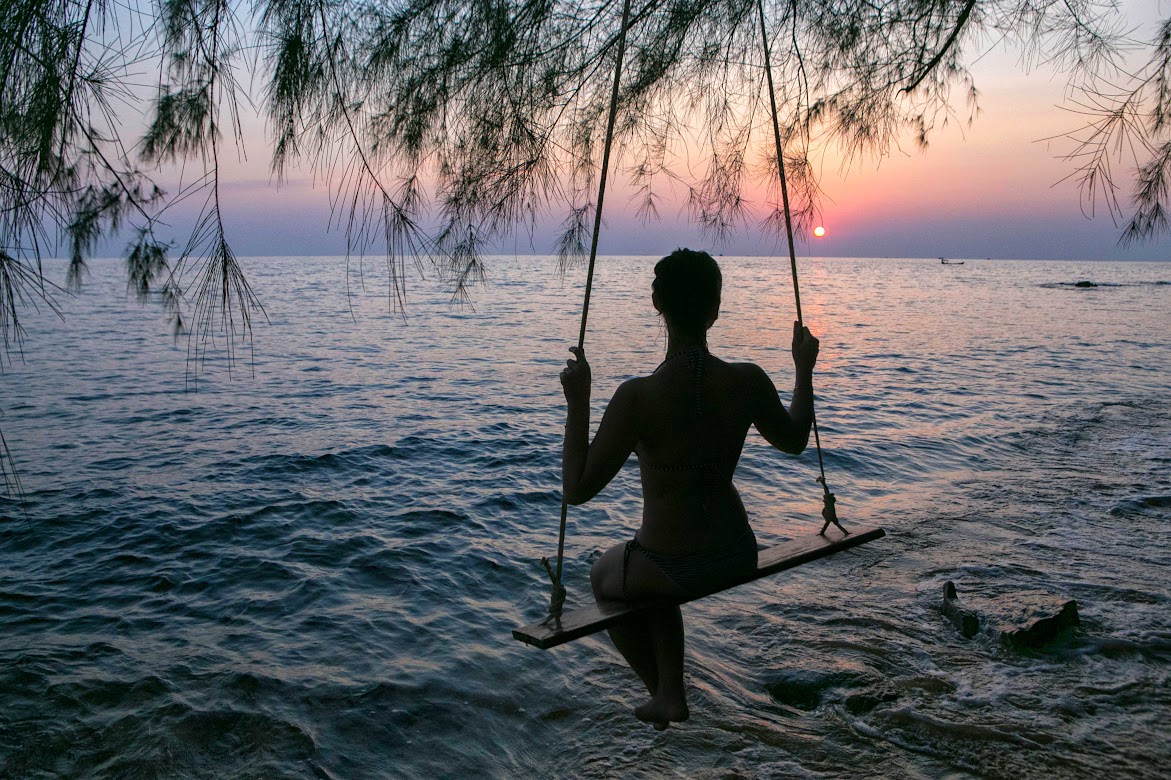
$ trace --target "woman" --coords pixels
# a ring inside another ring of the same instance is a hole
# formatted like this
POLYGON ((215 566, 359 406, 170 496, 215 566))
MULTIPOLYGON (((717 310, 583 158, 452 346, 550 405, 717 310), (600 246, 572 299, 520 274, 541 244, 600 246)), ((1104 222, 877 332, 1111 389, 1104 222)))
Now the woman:
MULTIPOLYGON (((665 320, 668 336, 666 358, 650 376, 630 380, 619 386, 606 410, 592 444, 588 440, 591 373, 583 352, 577 348, 560 375, 568 406, 563 458, 563 491, 570 505, 589 501, 612 479, 632 451, 638 456, 644 497, 643 523, 633 540, 610 547, 593 566, 590 579, 597 600, 640 600, 657 597, 680 597, 711 590, 752 570, 756 564, 756 542, 732 479, 750 424, 779 450, 797 455, 806 447, 813 416, 812 373, 820 344, 807 329, 794 324, 792 350, 797 376, 790 408, 787 412, 766 372, 752 363, 726 363, 708 352, 706 334, 718 317, 723 278, 715 261, 708 253, 680 249, 657 263, 651 302, 665 320)), ((647 687, 651 699, 635 709, 635 716, 662 729, 689 716, 683 682, 683 626, 679 608, 671 605, 609 630, 614 644, 647 687)))

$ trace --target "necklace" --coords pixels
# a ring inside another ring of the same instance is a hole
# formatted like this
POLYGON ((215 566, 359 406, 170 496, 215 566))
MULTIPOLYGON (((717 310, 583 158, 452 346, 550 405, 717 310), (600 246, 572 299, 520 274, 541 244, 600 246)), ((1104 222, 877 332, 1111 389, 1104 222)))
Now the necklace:
POLYGON ((710 354, 705 344, 691 346, 668 353, 664 359, 655 370, 655 374, 664 366, 680 358, 685 358, 693 377, 694 413, 696 417, 703 415, 702 389, 706 373, 706 357, 710 354))
POLYGON ((656 367, 655 371, 667 364, 676 360, 682 357, 688 358, 689 364, 695 362, 701 355, 705 357, 710 354, 706 345, 694 345, 668 353, 660 364, 656 367))

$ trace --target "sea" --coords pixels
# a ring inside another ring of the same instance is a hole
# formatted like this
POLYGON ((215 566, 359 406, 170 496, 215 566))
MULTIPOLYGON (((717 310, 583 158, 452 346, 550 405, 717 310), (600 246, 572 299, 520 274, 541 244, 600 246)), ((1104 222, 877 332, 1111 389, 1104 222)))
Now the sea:
MULTIPOLYGON (((160 305, 129 296, 120 260, 94 260, 80 293, 58 293, 60 316, 45 306, 20 310, 26 338, 0 371, 0 426, 22 487, 0 499, 0 778, 1165 778, 1171 753, 1171 263, 801 258, 803 319, 822 341, 814 386, 827 481, 846 527, 884 527, 884 539, 684 606, 691 720, 658 733, 631 715, 646 695, 603 633, 543 652, 512 639, 512 629, 545 616, 551 587, 539 559, 557 554, 564 403, 557 376, 576 341, 585 273, 544 256, 489 257, 484 278, 463 302, 429 268, 408 277, 405 307, 396 305, 378 260, 274 257, 241 260, 265 311, 231 341, 175 339, 160 305), (1006 645, 1003 635, 1074 599, 1081 625, 1034 649, 1006 645), (982 624, 968 639, 940 611, 946 581, 982 624)), ((655 257, 600 257, 585 344, 593 369, 592 426, 620 381, 652 371, 665 354, 666 333, 649 300, 655 257)), ((787 257, 723 257, 723 308, 708 341, 717 357, 762 365, 786 401, 794 380, 789 345, 795 312, 787 257)), ((752 430, 734 479, 763 545, 817 533, 822 495, 814 447, 796 458, 774 451, 752 430)), ((642 507, 634 458, 592 502, 569 510, 564 562, 569 607, 590 603, 588 569, 603 550, 634 535, 642 507)), ((61 283, 65 264, 46 261, 46 277, 61 283)))

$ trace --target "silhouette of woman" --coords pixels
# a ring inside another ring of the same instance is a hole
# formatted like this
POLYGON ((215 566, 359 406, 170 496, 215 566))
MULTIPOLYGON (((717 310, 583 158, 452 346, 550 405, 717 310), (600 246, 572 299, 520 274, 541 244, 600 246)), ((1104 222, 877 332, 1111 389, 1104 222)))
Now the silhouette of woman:
MULTIPOLYGON (((790 408, 786 411, 768 374, 752 363, 727 363, 708 352, 707 333, 718 317, 723 279, 716 261, 706 252, 679 249, 656 264, 651 302, 664 319, 668 335, 666 359, 649 375, 621 383, 608 405, 592 443, 588 441, 591 371, 583 351, 575 348, 560 376, 568 407, 563 454, 563 492, 569 504, 582 504, 600 492, 634 451, 639 460, 644 501, 642 525, 633 539, 610 547, 591 568, 591 584, 597 600, 641 600, 657 597, 679 597, 714 589, 756 567, 757 546, 745 509, 732 479, 750 425, 776 448, 795 455, 805 449, 813 417, 812 375, 820 344, 807 329, 794 324, 792 350, 797 376, 790 408)), ((611 640, 643 682, 652 698, 635 709, 635 716, 662 729, 689 716, 683 681, 684 630, 679 606, 664 606, 610 629, 611 640)))

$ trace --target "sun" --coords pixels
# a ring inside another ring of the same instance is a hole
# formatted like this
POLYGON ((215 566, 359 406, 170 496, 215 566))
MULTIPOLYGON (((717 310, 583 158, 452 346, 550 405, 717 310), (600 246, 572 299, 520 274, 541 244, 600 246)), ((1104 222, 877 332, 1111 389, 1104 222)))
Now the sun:
POLYGON ((818 226, 814 228, 813 232, 816 237, 820 238, 825 236, 826 232, 825 228, 822 226, 818 226))

